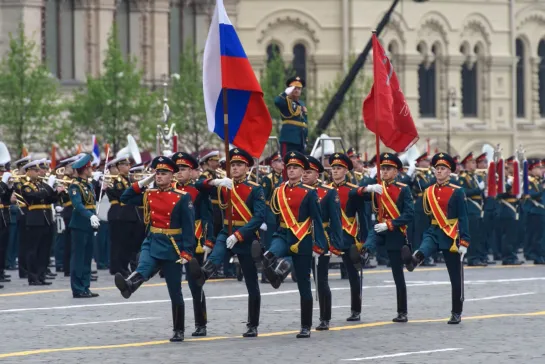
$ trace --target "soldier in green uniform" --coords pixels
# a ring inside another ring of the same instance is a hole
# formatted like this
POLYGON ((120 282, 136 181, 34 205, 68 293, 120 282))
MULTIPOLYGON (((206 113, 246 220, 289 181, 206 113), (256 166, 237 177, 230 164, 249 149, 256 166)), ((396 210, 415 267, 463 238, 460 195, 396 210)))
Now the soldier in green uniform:
MULTIPOLYGON (((398 173, 402 168, 402 162, 394 153, 382 153, 380 159, 380 169, 383 191, 381 199, 383 215, 379 218, 379 222, 369 232, 364 247, 373 252, 379 244, 384 246, 387 252, 396 288, 397 302, 397 315, 392 322, 408 322, 407 293, 405 279, 403 271, 403 262, 401 258, 401 249, 408 244, 407 235, 407 226, 412 221, 414 212, 414 204, 411 191, 408 186, 396 180, 398 173)), ((378 209, 378 202, 376 197, 373 193, 373 205, 378 209)))
POLYGON ((178 167, 171 159, 164 156, 158 156, 152 161, 151 168, 155 170, 155 174, 132 184, 121 196, 121 202, 138 206, 144 204, 146 223, 148 227, 148 234, 142 245, 137 269, 126 280, 120 272, 115 275, 115 283, 122 296, 127 299, 147 280, 155 273, 158 266, 163 271, 172 305, 173 335, 170 342, 180 342, 184 340, 185 322, 185 307, 181 289, 182 265, 187 263, 191 260, 195 247, 195 237, 194 226, 195 222, 194 211, 191 195, 172 187, 174 173, 178 171, 178 167), (154 180, 154 188, 146 187, 154 180))
MULTIPOLYGON (((16 245, 16 250, 18 253, 18 268, 19 278, 24 279, 28 278, 27 269, 25 245, 23 243, 22 238, 25 228, 26 214, 28 210, 28 205, 21 199, 22 185, 30 179, 26 176, 14 183, 14 191, 17 196, 18 194, 17 203, 18 207, 16 211, 17 229, 15 230, 17 237, 13 239, 16 245)), ((15 167, 19 172, 20 175, 25 174, 23 167, 31 161, 31 156, 26 156, 14 162, 15 167)))
POLYGON ((300 99, 302 91, 305 86, 305 80, 297 76, 289 78, 286 82, 287 87, 285 91, 275 98, 274 102, 279 111, 282 118, 282 126, 279 141, 281 145, 281 152, 282 156, 291 151, 304 152, 307 143, 308 133, 307 109, 303 101, 300 99))
POLYGON ((468 216, 469 234, 471 237, 471 247, 468 249, 467 260, 469 266, 487 266, 487 260, 482 260, 486 250, 483 241, 483 203, 483 192, 485 188, 485 183, 479 175, 475 174, 476 166, 476 161, 471 151, 461 162, 463 169, 458 178, 457 185, 462 187, 466 196, 468 216))
POLYGON ((461 264, 461 256, 465 255, 470 242, 466 202, 463 189, 456 185, 450 183, 450 174, 456 170, 456 165, 452 157, 445 153, 439 153, 434 155, 431 162, 435 170, 435 183, 423 190, 423 208, 431 224, 425 232, 419 248, 412 255, 409 247, 402 247, 402 258, 408 270, 412 271, 428 257, 438 250, 442 251, 450 279, 452 291, 451 301, 451 317, 447 324, 460 324, 463 305, 461 264))
POLYGON ((69 227, 71 230, 71 240, 72 246, 70 268, 70 279, 72 292, 74 298, 90 298, 97 297, 99 295, 90 291, 91 273, 91 267, 93 252, 93 248, 94 232, 98 230, 100 223, 99 219, 96 215, 96 201, 94 188, 88 181, 92 176, 92 168, 91 166, 92 156, 87 154, 73 163, 72 167, 75 171, 77 176, 72 182, 69 188, 69 194, 73 209, 69 227))
MULTIPOLYGON (((377 172, 376 163, 376 154, 367 163, 369 173, 361 179, 358 185, 361 187, 366 187, 376 183, 376 176, 377 172)), ((370 199, 363 201, 364 206, 363 211, 360 215, 360 225, 364 220, 367 227, 372 228, 376 222, 376 217, 373 213, 372 208, 372 203, 370 199)), ((379 246, 376 252, 376 257, 378 265, 389 265, 387 254, 383 246, 379 246)), ((360 240, 364 241, 367 238, 368 232, 367 228, 361 232, 360 240)), ((363 268, 368 269, 376 268, 376 266, 371 264, 368 260, 363 268)), ((341 278, 346 271, 343 263, 341 263, 341 278)))
POLYGON ((537 159, 528 159, 529 181, 529 193, 525 202, 527 214, 526 227, 528 242, 524 249, 525 253, 529 259, 533 260, 534 264, 541 265, 545 264, 545 248, 544 244, 545 234, 545 206, 543 203, 543 192, 544 194, 542 167, 541 160, 537 159))
MULTIPOLYGON (((6 257, 8 248, 10 227, 10 212, 11 198, 13 191, 13 182, 11 179, 12 173, 8 172, 9 166, 9 161, 5 163, 0 159, 0 236, 0 283, 9 282, 11 276, 6 274, 5 271, 6 257)), ((7 156, 0 155, 0 157, 5 157, 7 156)), ((0 288, 4 288, 1 284, 0 288)))
MULTIPOLYGON (((488 196, 488 186, 487 173, 478 173, 487 186, 483 192, 484 195, 482 226, 482 243, 484 247, 481 261, 485 262, 489 265, 496 264, 495 260, 489 260, 488 256, 489 252, 493 254, 494 259, 500 259, 500 250, 497 244, 497 240, 495 236, 494 222, 496 207, 496 198, 488 196)), ((488 166, 487 153, 483 153, 476 158, 477 165, 477 169, 482 170, 487 170, 488 166)))

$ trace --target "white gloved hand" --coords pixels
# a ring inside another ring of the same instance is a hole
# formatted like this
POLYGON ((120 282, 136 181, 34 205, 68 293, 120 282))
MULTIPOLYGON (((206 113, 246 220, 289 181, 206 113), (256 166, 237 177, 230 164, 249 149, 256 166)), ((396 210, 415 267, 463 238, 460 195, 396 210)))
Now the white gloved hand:
POLYGON ((233 183, 231 179, 226 177, 227 178, 215 179, 213 180, 209 183, 213 186, 216 186, 225 187, 228 189, 232 189, 233 183))
POLYGON ((7 185, 10 178, 11 178, 12 174, 9 172, 5 172, 2 176, 2 182, 6 184, 7 185))
POLYGON ((92 215, 90 218, 91 225, 94 229, 98 229, 100 225, 100 221, 99 219, 96 215, 92 215))
POLYGON ((188 262, 185 258, 181 258, 176 262, 181 264, 184 265, 188 263, 188 262))
POLYGON ((143 188, 143 187, 147 186, 154 181, 155 175, 155 173, 154 173, 148 177, 143 179, 139 181, 138 180, 138 184, 139 188, 143 188))
POLYGON ((266 232, 267 230, 267 225, 266 223, 262 223, 259 229, 266 232))
POLYGON ((374 225, 374 229, 376 233, 380 233, 385 231, 388 230, 388 227, 386 223, 379 223, 374 225))
POLYGON ((287 87, 285 90, 285 92, 288 96, 291 95, 291 94, 295 88, 295 86, 289 86, 291 87, 287 87))
POLYGON ((507 184, 512 185, 514 181, 514 177, 512 176, 508 176, 507 179, 507 184))
POLYGON ((52 175, 48 177, 48 179, 47 184, 52 188, 53 188, 56 181, 56 176, 54 175, 52 175))
POLYGON ((320 254, 314 251, 313 252, 312 254, 313 258, 318 259, 319 259, 320 255, 320 254))
POLYGON ((103 175, 102 172, 98 171, 94 171, 96 172, 93 172, 93 177, 92 177, 94 181, 98 182, 102 176, 103 175))
POLYGON ((369 176, 370 178, 374 178, 375 177, 377 173, 377 169, 376 166, 369 169, 369 176))
POLYGON ((230 236, 229 236, 226 241, 226 245, 227 249, 232 249, 238 241, 238 239, 234 234, 230 236))
POLYGON ((212 247, 211 249, 209 246, 205 245, 203 246, 203 250, 205 254, 205 255, 209 255, 212 251, 212 247))
POLYGON ((467 247, 463 246, 460 245, 458 248, 458 253, 461 255, 466 255, 467 251, 467 247))
POLYGON ((374 192, 378 194, 382 194, 383 193, 383 189, 382 185, 378 184, 374 184, 366 187, 365 190, 367 192, 374 192))
POLYGON ((413 162, 412 164, 410 164, 408 169, 407 171, 407 175, 412 178, 414 175, 416 171, 416 166, 413 162))
POLYGON ((485 189, 485 185, 484 181, 480 181, 478 184, 479 189, 482 191, 485 189))
POLYGON ((64 208, 61 206, 55 206, 55 211, 58 213, 62 212, 64 208))

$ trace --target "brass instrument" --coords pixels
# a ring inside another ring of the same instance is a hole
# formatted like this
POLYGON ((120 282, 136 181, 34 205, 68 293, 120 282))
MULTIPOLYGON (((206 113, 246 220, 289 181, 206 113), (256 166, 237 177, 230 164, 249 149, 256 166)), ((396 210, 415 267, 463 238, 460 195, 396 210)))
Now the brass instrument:
POLYGON ((104 183, 109 186, 112 186, 115 179, 116 179, 121 175, 119 175, 106 174, 102 176, 103 180, 104 183))
POLYGON ((20 182, 20 180, 26 177, 26 175, 12 174, 10 178, 8 179, 8 183, 16 183, 20 182))
POLYGON ((131 173, 129 176, 133 182, 136 182, 147 178, 152 176, 154 173, 150 171, 149 172, 143 171, 145 172, 135 173, 131 173))
MULTIPOLYGON (((69 186, 71 183, 72 185, 72 180, 67 180, 56 178, 55 179, 55 184, 63 184, 67 186, 69 186)), ((43 182, 47 182, 50 176, 45 176, 43 177, 39 176, 38 178, 42 180, 43 182)))
POLYGON ((65 167, 61 167, 57 169, 56 168, 55 174, 58 176, 64 176, 65 172, 65 167))
POLYGON ((156 143, 156 151, 157 155, 171 155, 176 148, 174 148, 174 140, 173 136, 175 135, 174 129, 175 123, 168 124, 170 117, 170 109, 168 103, 168 78, 166 74, 163 77, 163 83, 164 91, 163 100, 162 121, 164 125, 163 128, 161 125, 157 125, 156 143))

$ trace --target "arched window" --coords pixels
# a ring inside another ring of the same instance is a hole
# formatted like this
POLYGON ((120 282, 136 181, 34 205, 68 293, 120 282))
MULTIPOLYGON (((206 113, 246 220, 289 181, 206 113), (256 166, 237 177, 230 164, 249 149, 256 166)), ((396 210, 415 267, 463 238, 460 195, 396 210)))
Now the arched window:
POLYGON ((115 13, 115 21, 117 28, 117 36, 119 43, 121 52, 125 58, 130 54, 130 13, 131 9, 130 0, 122 0, 116 4, 118 4, 115 13))
POLYGON ((305 80, 306 80, 306 47, 302 44, 296 44, 293 49, 293 67, 295 74, 305 80))
POLYGON ((516 55, 518 59, 516 67, 516 116, 521 118, 525 116, 525 53, 524 44, 521 39, 516 39, 516 55))
POLYGON ((280 55, 280 49, 278 45, 274 43, 271 43, 271 44, 267 46, 267 63, 271 62, 272 59, 277 56, 280 55))
MULTIPOLYGON (((462 65, 461 70, 462 98, 462 112, 464 117, 478 117, 478 64, 472 56, 471 51, 468 47, 462 47, 461 52, 466 56, 466 60, 462 65)), ((476 48, 475 53, 478 52, 476 48)))
POLYGON ((545 117, 545 39, 542 39, 539 44, 538 49, 538 56, 540 57, 540 61, 538 73, 539 81, 539 108, 541 117, 545 117))
POLYGON ((421 117, 426 118, 436 118, 436 61, 434 55, 432 59, 428 59, 429 56, 423 44, 419 44, 417 49, 424 57, 418 69, 418 80, 419 102, 419 112, 421 117))
POLYGON ((196 4, 192 2, 188 4, 182 1, 173 1, 170 6, 169 17, 169 68, 171 73, 175 73, 179 72, 180 64, 180 55, 185 49, 186 45, 190 44, 194 46, 196 42, 195 38, 196 16, 196 4))
POLYGON ((61 80, 75 79, 74 36, 74 0, 48 0, 42 8, 42 25, 41 29, 42 49, 42 59, 51 73, 61 80))

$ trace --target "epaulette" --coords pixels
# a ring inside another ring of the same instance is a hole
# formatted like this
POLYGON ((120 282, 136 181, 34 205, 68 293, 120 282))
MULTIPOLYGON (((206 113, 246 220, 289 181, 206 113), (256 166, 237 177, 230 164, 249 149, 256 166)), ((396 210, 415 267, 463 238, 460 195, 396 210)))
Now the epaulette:
POLYGON ((256 186, 260 186, 259 184, 253 181, 249 180, 247 180, 247 184, 248 183, 251 185, 256 186))
POLYGON ((122 178, 119 176, 119 178, 118 176, 116 180, 119 182, 122 182, 122 178))
POLYGON ((188 194, 186 193, 188 192, 184 191, 178 189, 174 189, 174 191, 178 193, 183 195, 188 194))
POLYGON ((396 181, 396 183, 395 181, 396 185, 401 186, 407 186, 407 184, 396 181))
POLYGON ((533 182, 537 179, 535 177, 531 176, 528 177, 530 182, 533 182))
POLYGON ((305 184, 302 184, 302 186, 303 186, 310 189, 315 189, 315 187, 305 184))
POLYGON ((273 177, 273 173, 270 173, 265 176, 265 177, 269 178, 272 182, 273 177))
POLYGON ((332 189, 335 189, 331 186, 326 184, 322 184, 318 186, 326 189, 334 190, 332 189))
POLYGON ((452 183, 449 183, 449 186, 457 189, 460 189, 461 187, 452 183))
POLYGON ((346 185, 352 188, 357 188, 360 187, 356 185, 348 182, 347 181, 346 185))

